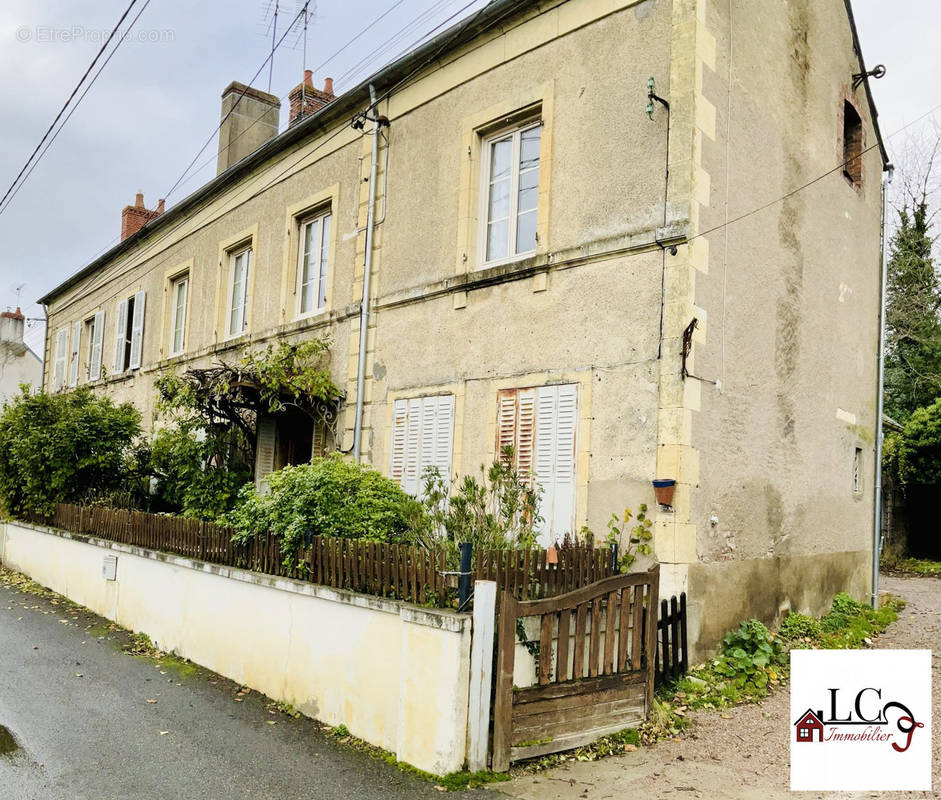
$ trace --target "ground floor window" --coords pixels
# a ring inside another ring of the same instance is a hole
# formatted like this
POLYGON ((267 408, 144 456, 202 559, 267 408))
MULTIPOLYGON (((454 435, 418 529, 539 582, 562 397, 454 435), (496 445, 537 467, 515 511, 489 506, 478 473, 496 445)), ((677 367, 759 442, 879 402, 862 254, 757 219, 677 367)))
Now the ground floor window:
POLYGON ((446 394, 395 400, 393 408, 390 475, 407 493, 417 496, 422 493, 424 485, 423 475, 429 467, 435 467, 448 486, 451 478, 454 420, 454 395, 446 394))

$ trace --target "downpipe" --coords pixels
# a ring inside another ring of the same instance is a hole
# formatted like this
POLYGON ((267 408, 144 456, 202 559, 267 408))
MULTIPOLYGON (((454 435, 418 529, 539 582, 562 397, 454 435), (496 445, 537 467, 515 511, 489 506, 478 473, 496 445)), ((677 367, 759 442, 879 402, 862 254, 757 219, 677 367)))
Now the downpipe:
POLYGON ((876 421, 874 481, 874 503, 872 545, 872 584, 871 605, 874 609, 878 609, 879 579, 879 566, 881 551, 882 505, 882 474, 884 391, 884 358, 886 330, 887 282, 887 259, 888 239, 886 226, 887 222, 887 189, 893 178, 894 168, 890 163, 885 169, 882 184, 881 272, 880 303, 880 322, 878 348, 877 404, 876 421))
MULTIPOLYGON (((364 393, 367 335, 370 312, 370 292, 375 221, 376 189, 380 127, 379 122, 374 122, 373 126, 365 248, 363 286, 360 314, 360 323, 353 450, 354 462, 359 463, 361 459, 361 446, 363 422, 364 393)), ((374 87, 371 83, 369 88, 372 113, 376 116, 376 96, 374 87)))

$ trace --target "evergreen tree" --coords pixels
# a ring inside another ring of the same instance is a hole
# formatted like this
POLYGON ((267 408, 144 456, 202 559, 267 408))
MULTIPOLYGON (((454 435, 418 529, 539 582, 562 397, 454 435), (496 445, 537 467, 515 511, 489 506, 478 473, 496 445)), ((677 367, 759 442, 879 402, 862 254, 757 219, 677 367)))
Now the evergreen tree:
POLYGON ((941 396, 941 321, 938 316, 941 305, 941 289, 932 258, 931 220, 925 193, 899 212, 899 226, 891 241, 887 280, 885 387, 885 412, 904 424, 917 408, 930 405, 941 396))

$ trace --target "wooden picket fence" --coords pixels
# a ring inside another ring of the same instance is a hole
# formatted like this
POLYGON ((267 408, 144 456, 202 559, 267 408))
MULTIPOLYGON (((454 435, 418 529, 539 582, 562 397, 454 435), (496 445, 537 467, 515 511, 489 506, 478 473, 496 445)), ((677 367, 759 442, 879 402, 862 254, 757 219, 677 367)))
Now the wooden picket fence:
MULTIPOLYGON (((280 538, 273 536, 255 537, 243 544, 233 542, 234 528, 174 516, 60 503, 51 519, 33 520, 70 532, 208 562, 293 579, 304 580, 330 587, 439 607, 452 606, 457 595, 458 574, 447 569, 445 551, 410 546, 319 536, 312 537, 289 563, 280 551, 280 538)), ((474 552, 471 571, 473 578, 497 581, 498 589, 507 591, 520 600, 540 599, 568 592, 614 574, 616 560, 608 549, 581 545, 560 547, 555 564, 545 550, 482 550, 474 552)))

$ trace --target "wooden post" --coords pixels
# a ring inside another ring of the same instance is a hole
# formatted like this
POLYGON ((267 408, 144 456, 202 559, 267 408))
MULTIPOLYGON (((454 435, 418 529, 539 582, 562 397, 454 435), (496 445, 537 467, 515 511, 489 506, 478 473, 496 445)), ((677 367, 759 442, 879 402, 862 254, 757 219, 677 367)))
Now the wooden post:
POLYGON ((469 744, 468 763, 470 771, 474 772, 487 769, 488 762, 491 695, 493 680, 493 651, 495 620, 496 590, 495 581, 475 581, 470 676, 469 721, 469 744))
POLYGON ((513 674, 516 638, 517 602, 509 592, 504 590, 501 595, 498 636, 497 644, 498 648, 497 667, 494 707, 494 722, 492 768, 493 772, 505 772, 509 767, 510 757, 512 714, 513 674))
POLYGON ((470 594, 472 558, 473 548, 472 543, 468 542, 463 542, 459 544, 460 550, 459 600, 458 611, 465 611, 470 600, 470 594))
POLYGON ((658 563, 651 571, 651 580, 648 591, 647 628, 648 655, 647 662, 647 695, 646 714, 650 714, 653 707, 654 697, 654 685, 655 681, 654 666, 657 643, 656 639, 657 631, 657 600, 659 596, 659 573, 660 567, 658 563))
POLYGON ((680 670, 681 674, 686 674, 688 671, 688 656, 687 633, 687 603, 686 592, 680 593, 680 643, 682 651, 682 660, 680 670))

